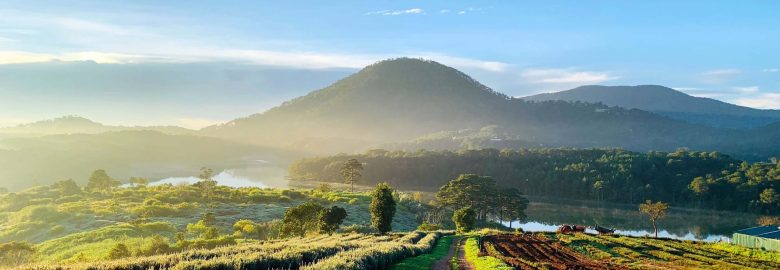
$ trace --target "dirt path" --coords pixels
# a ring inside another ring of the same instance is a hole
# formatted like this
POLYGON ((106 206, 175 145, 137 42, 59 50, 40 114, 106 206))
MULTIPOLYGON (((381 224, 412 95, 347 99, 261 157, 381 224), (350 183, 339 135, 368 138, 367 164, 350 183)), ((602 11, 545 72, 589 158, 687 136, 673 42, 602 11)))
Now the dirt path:
POLYGON ((474 267, 471 263, 466 260, 465 253, 465 242, 466 238, 462 238, 457 242, 459 243, 458 248, 458 269, 461 270, 472 270, 476 269, 474 267))
POLYGON ((521 236, 503 235, 486 237, 486 241, 496 249, 500 253, 496 257, 500 256, 505 261, 511 265, 520 269, 536 269, 540 264, 549 269, 568 270, 575 269, 579 270, 602 269, 625 269, 625 268, 606 264, 586 257, 558 243, 554 243, 544 239, 530 235, 521 236))
POLYGON ((432 270, 451 270, 451 265, 450 261, 457 251, 457 244, 460 239, 461 238, 456 236, 453 239, 448 251, 448 254, 433 264, 432 270))

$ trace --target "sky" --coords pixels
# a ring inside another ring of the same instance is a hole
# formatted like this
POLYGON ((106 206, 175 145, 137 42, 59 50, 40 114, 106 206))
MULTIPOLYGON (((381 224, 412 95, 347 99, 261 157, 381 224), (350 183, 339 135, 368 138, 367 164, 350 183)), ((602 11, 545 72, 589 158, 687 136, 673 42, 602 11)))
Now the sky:
POLYGON ((456 67, 499 92, 518 97, 590 84, 619 85, 660 84, 697 96, 708 97, 750 107, 780 109, 780 15, 780 1, 363 1, 59 1, 7 0, 0 2, 0 127, 65 115, 79 115, 108 124, 141 125, 171 124, 196 128, 263 111, 281 102, 324 86, 364 66, 383 59, 405 56, 426 58, 456 67))

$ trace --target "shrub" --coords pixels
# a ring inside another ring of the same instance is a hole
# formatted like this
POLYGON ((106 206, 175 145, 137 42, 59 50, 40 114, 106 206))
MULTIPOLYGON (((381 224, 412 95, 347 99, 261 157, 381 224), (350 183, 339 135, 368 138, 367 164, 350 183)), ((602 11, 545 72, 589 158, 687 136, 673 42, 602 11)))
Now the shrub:
POLYGON ((442 230, 443 228, 444 227, 439 224, 429 223, 426 221, 423 222, 423 223, 418 226, 417 230, 420 231, 433 231, 442 230))
POLYGON ((384 234, 392 229, 392 221, 396 211, 396 203, 393 197, 393 189, 386 183, 382 183, 377 185, 372 194, 372 199, 369 208, 371 215, 371 224, 382 234, 384 234))
POLYGON ((454 212, 452 219, 456 226, 457 232, 462 233, 468 232, 474 229, 474 226, 476 222, 476 215, 473 209, 469 207, 465 207, 454 212))
POLYGON ((111 249, 108 254, 108 258, 111 259, 117 259, 131 256, 132 254, 129 249, 125 244, 121 243, 116 243, 111 249))

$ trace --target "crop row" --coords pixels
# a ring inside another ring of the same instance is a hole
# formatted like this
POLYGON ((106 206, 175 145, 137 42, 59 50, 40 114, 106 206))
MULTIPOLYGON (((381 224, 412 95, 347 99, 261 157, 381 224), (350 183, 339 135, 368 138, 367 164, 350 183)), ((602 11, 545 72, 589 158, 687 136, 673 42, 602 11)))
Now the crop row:
POLYGON ((381 243, 369 247, 351 250, 339 253, 334 256, 327 258, 316 263, 302 268, 304 270, 348 270, 371 269, 387 269, 394 263, 406 258, 420 255, 431 251, 441 236, 439 232, 424 233, 416 232, 405 236, 396 241, 381 243))
POLYGON ((401 244, 412 245, 414 240, 420 239, 422 233, 414 232, 403 236, 393 235, 379 236, 359 234, 336 235, 312 238, 302 238, 227 246, 210 249, 199 249, 162 255, 128 258, 116 260, 87 263, 76 263, 57 266, 38 264, 22 266, 17 269, 43 270, 68 269, 113 270, 171 269, 297 269, 303 266, 312 264, 329 257, 345 252, 389 245, 397 243, 401 244))

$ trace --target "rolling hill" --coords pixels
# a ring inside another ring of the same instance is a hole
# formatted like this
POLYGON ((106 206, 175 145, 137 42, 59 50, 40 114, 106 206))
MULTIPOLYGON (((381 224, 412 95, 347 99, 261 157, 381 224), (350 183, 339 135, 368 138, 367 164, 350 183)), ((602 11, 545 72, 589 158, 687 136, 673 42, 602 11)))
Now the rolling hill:
POLYGON ((611 106, 617 106, 627 108, 634 108, 656 113, 676 119, 718 127, 743 129, 764 126, 771 123, 780 122, 780 110, 761 110, 732 104, 708 98, 695 97, 667 87, 655 85, 623 86, 609 86, 590 85, 579 87, 569 90, 559 92, 539 94, 522 98, 532 101, 547 101, 551 100, 576 101, 595 103, 601 103, 611 106))
POLYGON ((112 126, 101 124, 79 116, 65 116, 63 117, 24 124, 13 127, 8 127, 0 128, 0 138, 38 136, 64 134, 94 134, 112 131, 147 130, 160 132, 173 135, 190 134, 194 132, 193 130, 175 126, 112 126))
POLYGON ((0 139, 0 163, 4 169, 0 171, 0 187, 15 191, 39 184, 49 184, 61 180, 72 179, 81 184, 85 184, 91 172, 97 169, 106 169, 111 176, 123 181, 131 177, 147 177, 153 180, 173 176, 188 176, 196 174, 203 165, 217 170, 243 167, 251 160, 261 159, 276 163, 286 163, 290 152, 226 141, 220 139, 189 135, 170 135, 155 131, 113 131, 96 134, 70 134, 0 139))
POLYGON ((533 144, 545 147, 620 147, 637 151, 660 150, 670 151, 680 147, 702 150, 717 150, 749 159, 761 159, 778 154, 780 149, 771 140, 780 129, 768 127, 760 131, 726 129, 691 123, 636 109, 627 109, 599 104, 552 101, 538 102, 512 98, 484 86, 464 73, 436 62, 418 59, 400 58, 378 62, 325 88, 287 102, 268 111, 203 129, 198 134, 257 144, 294 148, 322 154, 359 151, 386 143, 410 141, 444 131, 475 130, 494 125, 502 128, 502 132, 523 145, 533 144))

